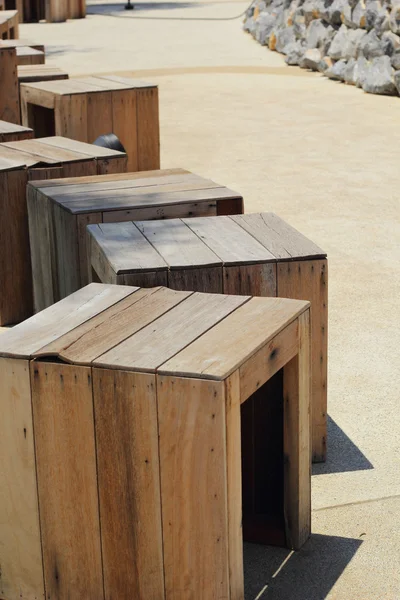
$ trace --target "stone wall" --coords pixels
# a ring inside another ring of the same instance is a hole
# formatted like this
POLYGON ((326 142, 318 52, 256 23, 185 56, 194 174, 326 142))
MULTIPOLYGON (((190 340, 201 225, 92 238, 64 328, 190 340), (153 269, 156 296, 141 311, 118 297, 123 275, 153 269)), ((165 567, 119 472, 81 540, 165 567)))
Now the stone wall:
POLYGON ((319 71, 329 78, 362 87, 364 91, 377 94, 398 95, 400 90, 400 0, 255 0, 246 13, 244 29, 253 35, 259 43, 284 54, 287 65, 298 65, 303 68, 319 71))

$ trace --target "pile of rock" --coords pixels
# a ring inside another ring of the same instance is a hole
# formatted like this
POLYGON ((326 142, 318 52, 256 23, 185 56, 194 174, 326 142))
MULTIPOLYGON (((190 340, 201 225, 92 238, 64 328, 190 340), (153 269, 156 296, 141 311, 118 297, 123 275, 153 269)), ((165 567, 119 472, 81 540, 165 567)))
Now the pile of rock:
POLYGON ((324 73, 327 77, 361 87, 364 91, 377 94, 398 95, 400 90, 400 0, 255 0, 246 13, 244 29, 252 34, 259 43, 284 54, 288 65, 295 65, 324 73))

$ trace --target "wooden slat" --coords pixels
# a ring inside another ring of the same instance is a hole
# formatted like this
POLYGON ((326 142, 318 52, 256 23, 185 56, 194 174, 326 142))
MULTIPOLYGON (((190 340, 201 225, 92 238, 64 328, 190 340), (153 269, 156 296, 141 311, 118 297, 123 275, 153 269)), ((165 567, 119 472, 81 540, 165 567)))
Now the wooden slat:
POLYGON ((98 366, 125 368, 137 371, 154 372, 158 367, 212 327, 246 301, 247 297, 229 296, 194 293, 183 302, 124 342, 99 357, 94 363, 98 366))
POLYGON ((127 286, 109 286, 101 284, 93 283, 89 285, 11 329, 2 335, 0 339, 0 356, 27 358, 44 346, 57 339, 130 294, 135 290, 127 286))
POLYGON ((116 222, 131 221, 154 220, 177 218, 187 218, 211 216, 216 215, 216 208, 217 200, 203 199, 205 200, 193 203, 180 203, 178 199, 177 204, 168 204, 161 206, 138 208, 127 210, 120 210, 105 212, 103 214, 103 222, 116 222))
POLYGON ((85 155, 91 158, 98 158, 102 157, 106 158, 117 157, 122 157, 123 153, 118 152, 118 151, 71 139, 60 136, 55 136, 51 137, 40 138, 40 143, 53 147, 60 148, 75 152, 81 155, 85 155))
POLYGON ((41 81, 51 81, 68 79, 68 73, 57 67, 49 65, 29 65, 25 66, 18 66, 17 72, 18 76, 18 81, 20 84, 25 83, 33 83, 41 81))
POLYGON ((43 143, 41 139, 30 139, 14 142, 7 143, 3 146, 13 149, 25 152, 33 155, 39 159, 45 161, 49 159, 53 162, 59 162, 86 161, 95 156, 90 157, 75 150, 50 145, 43 143))
POLYGON ((95 443, 91 369, 45 362, 31 362, 32 397, 38 489, 40 511, 44 577, 47 596, 51 598, 64 598, 69 596, 71 591, 78 597, 90 600, 103 599, 103 589, 95 443))
POLYGON ((14 123, 21 124, 19 94, 17 76, 17 63, 16 50, 13 48, 4 48, 0 47, 0 79, 1 83, 0 88, 0 119, 14 123))
POLYGON ((44 598, 44 590, 36 479, 35 460, 29 367, 28 361, 2 358, 0 362, 1 397, 0 442, 0 477, 1 481, 0 498, 0 561, 1 567, 0 590, 1 596, 6 599, 19 598, 44 598))
POLYGON ((228 521, 229 563, 230 600, 242 600, 244 596, 243 550, 242 513, 242 487, 241 464, 241 422, 240 399, 240 373, 236 370, 225 382, 226 424, 226 446, 228 521))
POLYGON ((29 139, 33 138, 33 130, 16 124, 0 120, 0 143, 25 139, 29 139))
MULTIPOLYGON (((52 249, 50 253, 52 260, 52 274, 54 297, 53 302, 59 301, 80 288, 80 264, 79 249, 77 217, 67 212, 57 205, 51 205, 53 228, 53 239, 50 243, 52 249)), ((36 308, 42 310, 51 304, 46 304, 36 308)))
POLYGON ((89 283, 91 266, 87 240, 87 235, 86 226, 102 222, 102 213, 88 213, 90 214, 76 215, 77 223, 78 246, 79 264, 78 274, 79 280, 79 287, 83 287, 89 283))
POLYGON ((186 219, 184 221, 211 249, 223 261, 225 265, 233 265, 242 263, 251 264, 263 262, 273 261, 274 257, 260 244, 251 236, 249 235, 228 216, 221 216, 217 217, 186 219))
POLYGON ((157 87, 152 88, 144 88, 136 90, 137 107, 137 136, 138 148, 137 152, 138 160, 138 170, 160 169, 160 145, 159 122, 158 91, 157 87))
MULTIPOLYGON (((234 311, 231 315, 191 344, 185 349, 158 368, 159 373, 215 379, 224 379, 243 364, 250 357, 309 307, 309 302, 296 301, 280 298, 253 298, 248 301, 248 297, 243 297, 245 304, 234 311)), ((236 296, 226 296, 232 299, 236 296)))
POLYGON ((309 310, 299 316, 299 353, 284 367, 284 451, 285 459, 284 496, 286 535, 287 545, 295 550, 300 548, 309 537, 311 529, 311 455, 310 432, 310 375, 311 371, 310 358, 310 317, 309 310))
MULTIPOLYGON (((112 127, 111 131, 121 140, 128 156, 128 163, 127 170, 132 171, 139 171, 138 142, 138 127, 136 115, 137 113, 137 100, 136 91, 130 90, 124 93, 122 92, 112 92, 112 127)), ((108 86, 110 83, 103 80, 108 86)))
POLYGON ((102 546, 105 598, 162 600, 164 596, 164 581, 160 489, 160 475, 158 443, 157 405, 155 375, 93 369, 93 396, 94 400, 102 546))
MULTIPOLYGON (((88 131, 88 97, 84 94, 55 96, 55 135, 72 138, 84 142, 89 142, 88 131)), ((50 82, 54 84, 58 83, 62 84, 70 80, 56 82, 50 82)))
POLYGON ((277 285, 276 280, 276 264, 268 263, 263 264, 249 265, 245 264, 238 266, 229 266, 223 268, 223 292, 230 294, 238 294, 268 297, 276 297, 277 294, 276 289, 277 285))
POLYGON ((100 135, 112 133, 113 124, 112 105, 112 92, 103 92, 101 93, 91 93, 87 95, 87 141, 93 143, 100 135))
POLYGON ((204 599, 229 598, 228 548, 229 544, 227 509, 226 448, 225 441, 226 430, 224 389, 223 383, 157 376, 157 386, 161 479, 161 489, 166 599, 171 599, 179 596, 183 598, 199 598, 199 592, 204 599))
MULTIPOLYGON (((49 347, 43 347, 36 356, 56 355, 65 361, 77 364, 91 364, 95 359, 116 346, 137 332, 144 328, 182 302, 190 296, 191 292, 176 292, 166 289, 158 288, 138 290, 133 296, 133 300, 127 299, 124 303, 117 306, 115 311, 107 311, 92 321, 74 330, 66 338, 58 340, 49 347)), ((121 285, 116 288, 128 289, 121 285)))
POLYGON ((44 64, 45 60, 45 56, 44 52, 25 46, 16 46, 17 62, 18 65, 31 65, 44 64))
POLYGON ((143 221, 135 222, 136 227, 139 229, 148 241, 156 250, 171 269, 178 269, 183 267, 218 266, 222 266, 222 262, 196 234, 188 227, 186 223, 179 219, 170 219, 172 220, 148 221, 143 221))
POLYGON ((275 256, 277 260, 296 259, 322 258, 326 257, 326 253, 310 240, 273 213, 259 213, 234 216, 231 218, 242 227, 256 239, 275 256))
POLYGON ((327 407, 327 351, 328 329, 328 265, 326 260, 298 261, 290 263, 282 263, 277 265, 277 291, 279 296, 307 300, 311 302, 312 357, 312 431, 313 461, 324 461, 326 457, 327 407))
POLYGON ((192 290, 197 292, 216 293, 223 293, 222 271, 222 267, 208 267, 196 269, 190 268, 186 269, 172 270, 168 271, 168 287, 179 290, 192 290))
POLYGON ((88 230, 94 241, 101 249, 105 256, 105 260, 109 263, 111 267, 116 274, 126 272, 167 270, 167 264, 160 253, 156 251, 146 238, 132 222, 126 222, 122 223, 107 223, 90 226, 88 230))

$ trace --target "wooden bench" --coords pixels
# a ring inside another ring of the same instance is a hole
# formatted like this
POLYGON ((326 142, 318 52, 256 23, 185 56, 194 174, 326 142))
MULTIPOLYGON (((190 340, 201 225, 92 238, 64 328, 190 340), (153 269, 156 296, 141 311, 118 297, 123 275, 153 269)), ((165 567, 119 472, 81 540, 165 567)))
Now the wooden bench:
POLYGON ((18 10, 4 10, 0 12, 0 39, 4 40, 11 39, 17 39, 19 36, 19 27, 18 10))
POLYGON ((264 543, 277 541, 265 524, 272 515, 282 530, 282 540, 288 548, 300 548, 310 535, 310 433, 309 421, 310 341, 309 302, 293 300, 180 292, 163 288, 147 289, 92 284, 0 336, 0 377, 2 384, 2 417, 0 421, 0 453, 3 458, 0 514, 10 515, 8 522, 0 519, 0 553, 3 599, 28 598, 153 599, 157 600, 199 598, 211 600, 244 598, 242 545, 248 520, 264 522, 257 538, 264 543), (252 455, 241 456, 241 448, 247 444, 243 409, 256 394, 258 402, 258 428, 265 431, 264 444, 252 455), (246 497, 254 492, 242 481, 241 472, 254 471, 257 515, 247 513, 246 497), (270 432, 281 431, 281 439, 271 443, 270 432), (282 387, 275 388, 277 376, 282 387))
POLYGON ((179 290, 190 290, 214 293, 247 294, 261 296, 277 296, 309 300, 312 304, 312 387, 313 461, 324 461, 326 456, 327 398, 327 328, 328 324, 327 265, 326 253, 281 219, 272 213, 231 216, 118 223, 104 223, 89 226, 88 249, 95 281, 151 287, 155 285, 164 285, 179 290))
POLYGON ((86 225, 93 223, 122 221, 130 219, 165 219, 181 216, 235 214, 243 212, 243 199, 239 194, 225 187, 181 169, 174 169, 66 180, 59 182, 32 182, 28 187, 27 195, 29 213, 41 213, 44 217, 31 232, 31 245, 33 268, 35 273, 34 284, 35 310, 43 309, 88 283, 90 267, 86 247, 86 225))
POLYGON ((32 129, 28 128, 15 124, 4 121, 0 121, 0 143, 6 142, 17 141, 28 139, 32 139, 34 137, 32 129))
MULTIPOLYGON (((32 277, 28 229, 28 218, 26 200, 26 188, 28 180, 69 177, 112 172, 123 172, 126 168, 126 155, 115 151, 62 138, 56 137, 45 139, 34 139, 0 144, 0 314, 0 325, 16 323, 32 315, 33 308, 32 277)), ((30 218, 34 224, 46 218, 42 207, 38 207, 38 213, 31 213, 30 218)), ((45 262, 42 267, 36 264, 36 269, 45 269, 45 262)))
POLYGON ((128 171, 135 171, 160 169, 158 89, 155 84, 110 75, 84 78, 77 78, 64 81, 37 83, 21 86, 21 107, 23 124, 34 129, 37 136, 60 135, 86 142, 93 143, 98 136, 113 132, 121 141, 128 155, 128 171))

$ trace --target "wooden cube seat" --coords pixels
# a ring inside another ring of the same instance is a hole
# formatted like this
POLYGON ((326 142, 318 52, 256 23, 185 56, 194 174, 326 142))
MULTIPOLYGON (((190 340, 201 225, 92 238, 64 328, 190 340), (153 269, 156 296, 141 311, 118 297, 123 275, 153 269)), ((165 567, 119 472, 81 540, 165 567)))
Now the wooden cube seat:
POLYGON ((55 598, 139 600, 243 599, 243 538, 268 543, 277 541, 297 550, 310 535, 310 341, 309 302, 295 300, 176 291, 164 288, 139 289, 134 287, 91 284, 0 336, 1 421, 0 428, 1 479, 0 514, 9 516, 0 520, 1 599, 30 598, 55 598), (255 395, 257 399, 257 425, 263 445, 254 448, 244 409, 255 395))
POLYGON ((43 219, 37 222, 37 227, 31 230, 31 244, 33 267, 36 274, 34 280, 35 310, 42 310, 88 283, 90 267, 86 249, 86 225, 92 223, 123 221, 129 219, 167 219, 178 216, 190 217, 196 215, 236 214, 243 212, 243 199, 241 195, 223 186, 182 169, 172 169, 65 180, 57 182, 30 182, 27 193, 29 213, 43 215, 43 219))
MULTIPOLYGON (((26 201, 26 187, 29 180, 53 177, 71 177, 81 175, 93 175, 98 173, 123 172, 126 167, 126 155, 119 152, 59 137, 40 139, 31 139, 0 144, 0 325, 12 324, 20 321, 32 315, 33 307, 32 278, 28 228, 28 217, 26 201)), ((41 220, 44 212, 37 212, 30 216, 33 223, 41 220)), ((44 265, 38 264, 36 268, 43 274, 44 265)))
POLYGON ((17 46, 16 48, 17 62, 19 66, 30 65, 40 65, 45 63, 45 54, 43 51, 39 50, 26 46, 17 46))
POLYGON ((15 124, 0 120, 0 143, 6 142, 17 141, 28 139, 31 139, 35 136, 32 129, 15 124))
POLYGON ((103 223, 89 226, 88 248, 95 281, 142 286, 164 285, 179 290, 190 290, 214 293, 245 294, 263 296, 276 296, 309 300, 312 305, 312 399, 313 461, 324 461, 326 456, 327 400, 327 327, 328 323, 327 260, 325 252, 273 213, 255 214, 167 220, 118 223, 103 223))
POLYGON ((21 86, 21 108, 23 124, 34 129, 37 136, 60 135, 86 142, 93 143, 97 137, 104 134, 113 133, 120 139, 128 155, 128 169, 133 172, 160 168, 160 153, 158 99, 158 88, 155 84, 112 75, 81 78, 76 78, 63 81, 28 84, 21 86))

